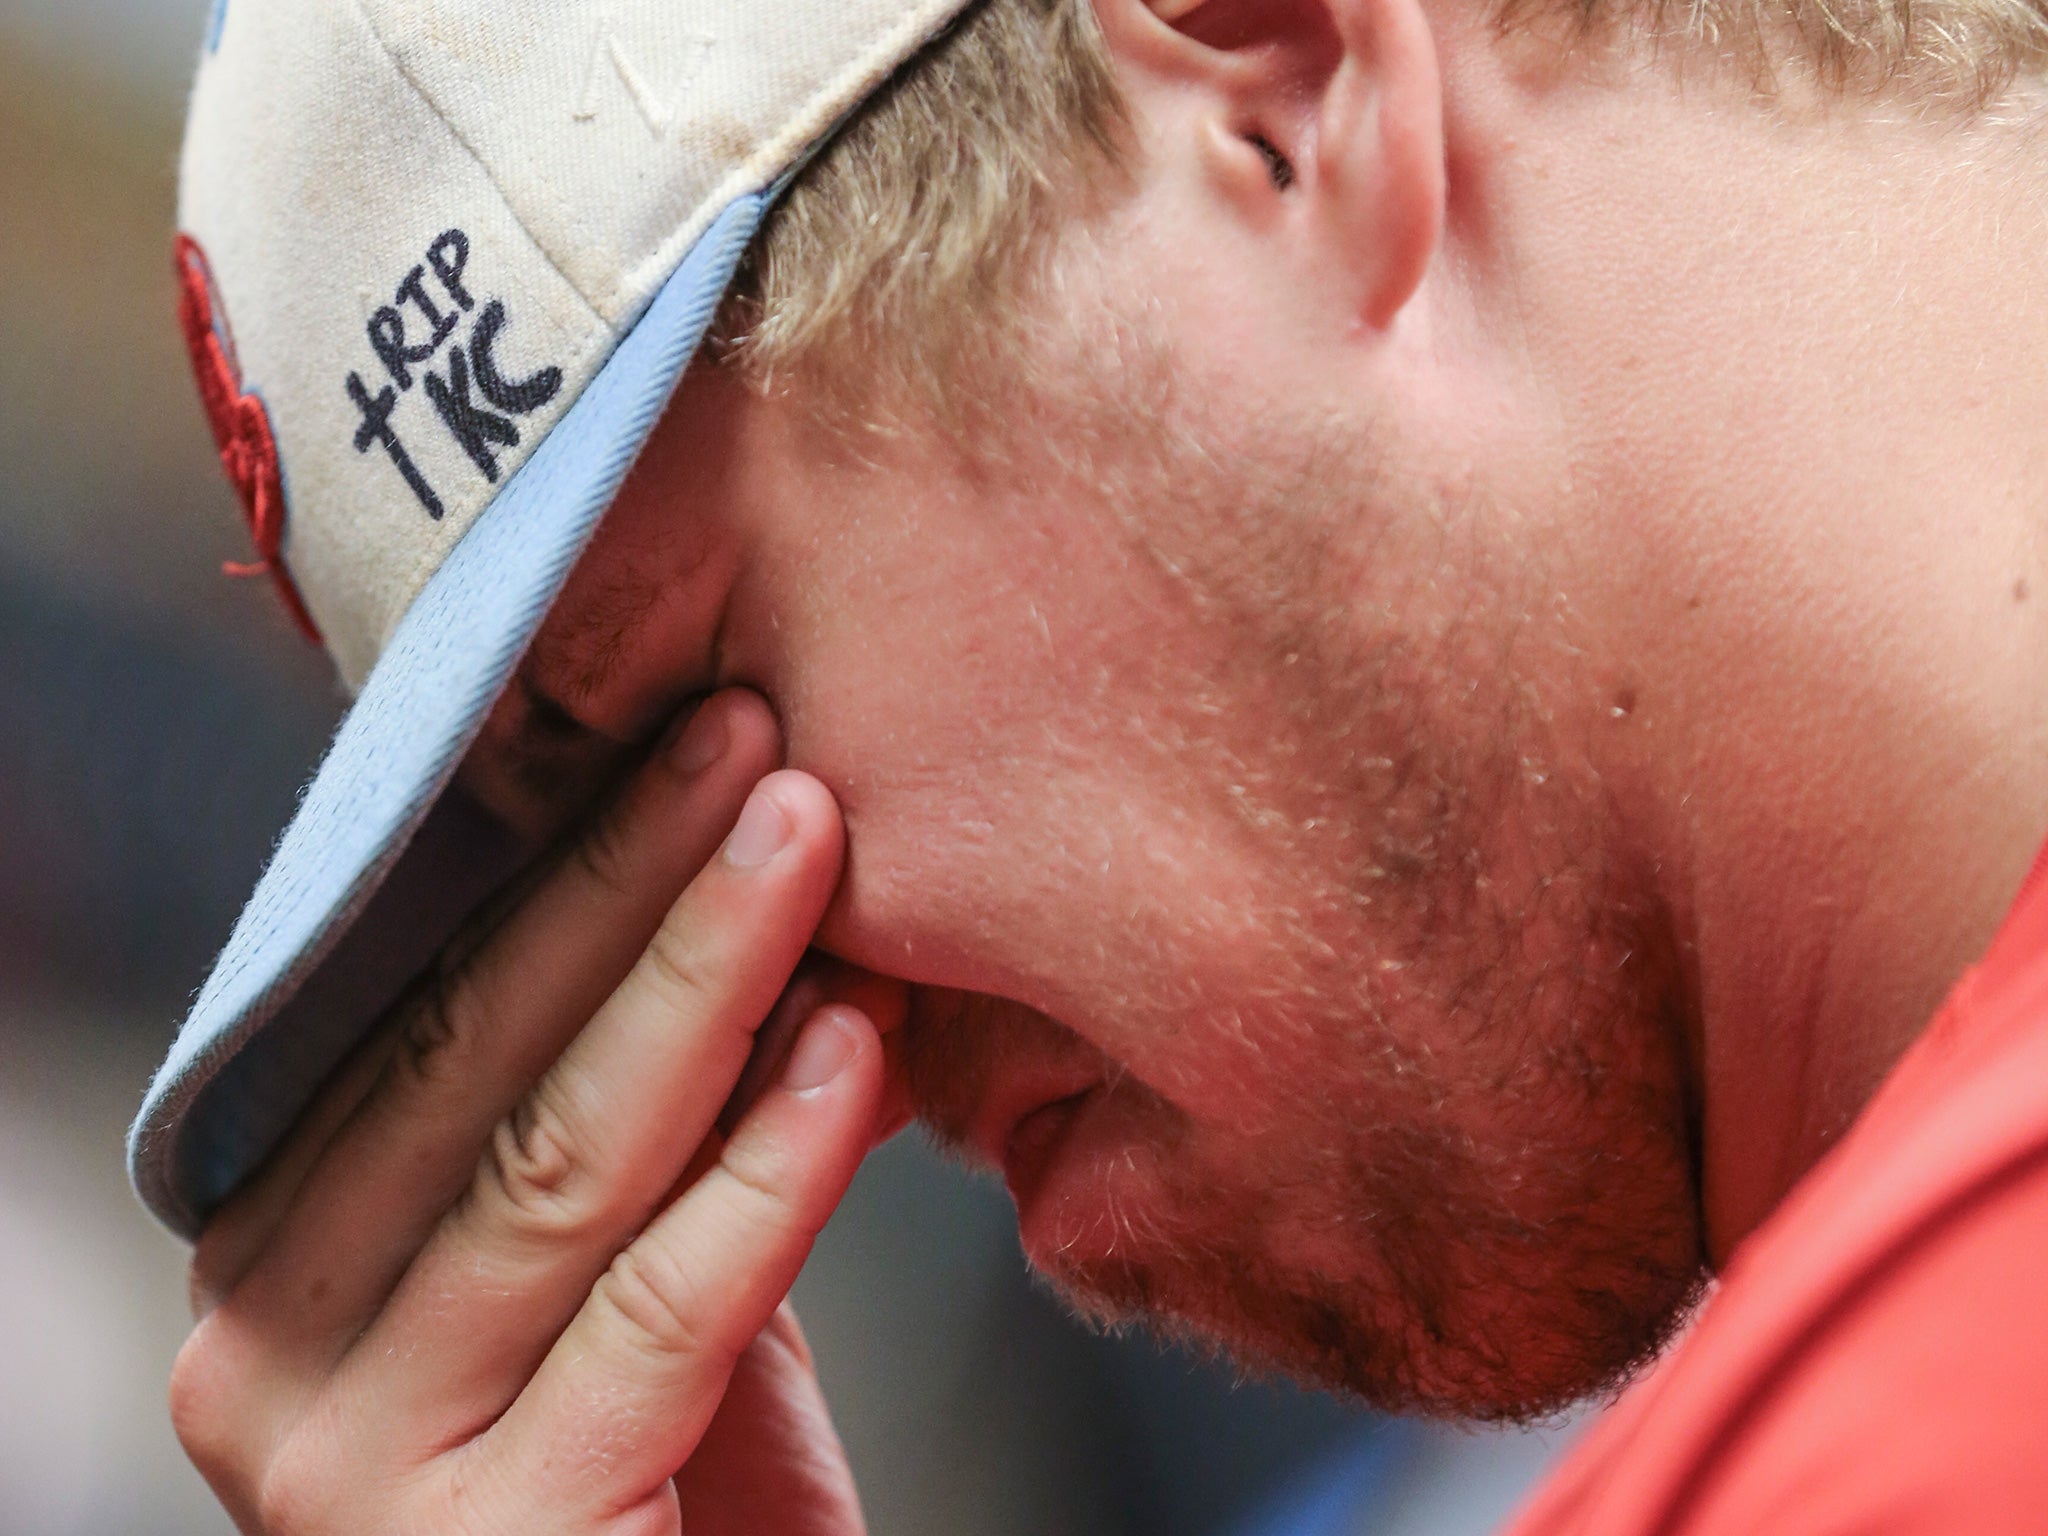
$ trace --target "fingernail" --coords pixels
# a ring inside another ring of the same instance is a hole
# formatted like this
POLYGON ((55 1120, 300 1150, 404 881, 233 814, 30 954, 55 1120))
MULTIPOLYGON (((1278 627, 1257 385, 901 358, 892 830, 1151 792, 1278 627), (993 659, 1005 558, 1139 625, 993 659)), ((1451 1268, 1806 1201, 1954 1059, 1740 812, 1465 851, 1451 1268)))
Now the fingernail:
POLYGON ((788 817, 772 796, 758 787, 750 796, 737 823, 725 844, 724 855, 729 865, 742 869, 756 868, 768 862, 790 839, 792 828, 788 817))
POLYGON ((820 1089, 837 1077, 857 1053, 858 1040, 853 1028, 835 1012, 828 1011, 815 1017, 803 1031, 783 1070, 783 1086, 793 1092, 804 1093, 820 1089))
POLYGON ((677 771, 686 776, 694 776, 705 771, 723 756, 729 744, 730 733, 725 710, 700 707, 672 743, 670 748, 671 762, 677 771))

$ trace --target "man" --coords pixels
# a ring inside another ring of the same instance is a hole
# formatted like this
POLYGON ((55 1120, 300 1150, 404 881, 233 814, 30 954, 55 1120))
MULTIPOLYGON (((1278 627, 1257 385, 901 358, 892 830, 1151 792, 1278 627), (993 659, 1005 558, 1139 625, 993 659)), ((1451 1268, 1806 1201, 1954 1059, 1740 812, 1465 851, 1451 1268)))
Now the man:
MULTIPOLYGON (((249 1176, 355 1027, 283 997, 331 986, 337 940, 434 796, 416 794, 276 965, 242 951, 299 919, 275 871, 137 1131, 144 1193, 203 1239, 173 1407, 186 1445, 248 1531, 848 1531, 860 1516, 783 1293, 866 1147, 908 1114, 1007 1176, 1032 1261, 1092 1315, 1147 1321, 1393 1409, 1493 1419, 1538 1414, 1628 1380, 1720 1274, 1697 1327, 1527 1514, 1526 1531, 2022 1531, 2037 1517, 2048 1336, 2037 1306, 2048 1214, 2037 899, 2020 904, 1973 982, 2048 825, 2039 523, 2048 389, 2028 338, 2043 318, 2041 17, 2009 3, 1493 9, 1447 0, 987 0, 870 96, 779 203, 661 424, 610 509, 530 647, 460 683, 464 791, 519 837, 498 873, 560 836, 569 850, 499 899, 249 1176)), ((446 486, 497 481, 590 371, 563 303, 489 314, 476 229, 426 226, 413 267, 356 299, 361 367, 318 397, 341 418, 281 541, 282 497, 217 314, 186 311, 266 557, 357 679, 466 666, 448 583, 515 556, 496 503, 414 601, 360 519, 463 520, 446 486), (384 477, 344 534, 307 517, 359 465, 384 477)), ((477 106, 500 71, 596 120, 668 110, 623 30, 572 56, 390 2, 336 25, 412 91, 517 204, 530 154, 477 106)), ((559 255, 577 222, 534 193, 549 269, 598 311, 642 269, 559 255)), ((379 773, 352 722, 322 778, 379 773)), ((300 825, 349 826, 318 785, 300 825)), ((223 128, 201 77, 199 159, 223 128)), ((279 866, 324 869, 296 827, 279 866)))

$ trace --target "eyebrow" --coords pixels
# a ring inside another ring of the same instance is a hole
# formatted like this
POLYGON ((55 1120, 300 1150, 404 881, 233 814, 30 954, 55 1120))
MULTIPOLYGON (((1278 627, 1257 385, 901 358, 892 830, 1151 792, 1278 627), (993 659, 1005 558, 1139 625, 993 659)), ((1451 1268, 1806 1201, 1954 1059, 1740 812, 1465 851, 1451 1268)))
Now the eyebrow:
MULTIPOLYGON (((559 687, 569 698, 587 698, 605 689, 626 657, 626 640, 659 604, 667 576, 631 569, 599 586, 570 613, 561 614, 558 624, 544 625, 521 672, 533 667, 559 680, 559 687)), ((583 724, 562 702, 538 689, 527 677, 531 699, 577 725, 583 724)))
MULTIPOLYGON (((551 808, 576 809, 567 803, 573 798, 593 799, 593 789, 585 775, 576 771, 587 767, 593 757, 619 758, 631 753, 636 744, 622 741, 580 719, 570 708, 544 689, 521 667, 512 684, 523 707, 517 727, 498 742, 499 767, 525 793, 551 808)), ((611 773, 600 776, 609 782, 611 773)))

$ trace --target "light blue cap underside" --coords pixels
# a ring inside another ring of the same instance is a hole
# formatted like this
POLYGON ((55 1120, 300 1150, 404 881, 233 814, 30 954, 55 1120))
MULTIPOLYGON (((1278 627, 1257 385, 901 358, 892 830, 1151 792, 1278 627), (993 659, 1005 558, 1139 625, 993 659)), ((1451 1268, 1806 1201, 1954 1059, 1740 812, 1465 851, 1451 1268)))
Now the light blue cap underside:
POLYGON ((769 204, 774 190, 737 198, 706 231, 584 392, 480 516, 414 602, 363 688, 152 1085, 128 1139, 131 1176, 144 1203, 167 1225, 188 1237, 274 1147, 323 1081, 476 903, 510 872, 507 841, 445 790, 662 412, 702 339, 769 204), (380 923, 370 908, 403 861, 412 887, 380 923))

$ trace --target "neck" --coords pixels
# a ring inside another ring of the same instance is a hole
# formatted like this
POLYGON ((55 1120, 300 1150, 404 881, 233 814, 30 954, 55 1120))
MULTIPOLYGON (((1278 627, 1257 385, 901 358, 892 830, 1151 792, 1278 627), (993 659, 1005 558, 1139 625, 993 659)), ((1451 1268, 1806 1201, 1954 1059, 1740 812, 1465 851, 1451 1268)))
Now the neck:
POLYGON ((1556 118, 1520 141, 1560 146, 1495 168, 1494 227, 1516 229, 1523 332, 1560 338, 1546 392, 1574 445, 1574 499, 1557 537, 1601 553, 1584 606, 1614 691, 1638 702, 1601 764, 1658 879, 1682 960, 1702 1136, 1701 1192, 1711 1255, 1722 1261, 1843 1133, 1992 936, 2048 829, 2048 250, 2039 238, 2048 185, 2037 129, 1933 124, 1844 106, 1806 118, 1647 88, 1559 92, 1530 110, 1556 118))
POLYGON ((1884 827, 1881 816, 1833 827, 1795 815, 1767 829, 1760 813, 1747 875, 1700 882, 1693 926, 1698 996, 1697 1072, 1702 1106, 1702 1196, 1710 1253, 1719 1264, 1841 1136, 1934 1016, 1961 973, 1986 949, 2048 827, 2040 776, 1954 762, 1945 788, 1923 784, 1920 801, 1884 827))
POLYGON ((2048 263, 2019 228, 2038 226, 2043 187, 2039 169, 1959 171, 1955 145, 1918 129, 1908 152, 1862 145, 1800 211, 1769 198, 1773 242, 1823 257, 1851 229, 1879 255, 1859 265, 1822 259, 1815 290, 1762 296, 1814 319, 1812 335, 1778 330, 1776 359, 1761 345, 1735 450, 1763 468, 1732 472, 1717 537, 1687 596, 1673 663, 1699 707, 1666 779, 1669 868, 1680 875, 1695 990, 1705 1212, 1711 1254, 1721 1262, 1846 1130, 1993 935, 2048 828, 2048 436, 2042 353, 2048 346, 2048 263))

